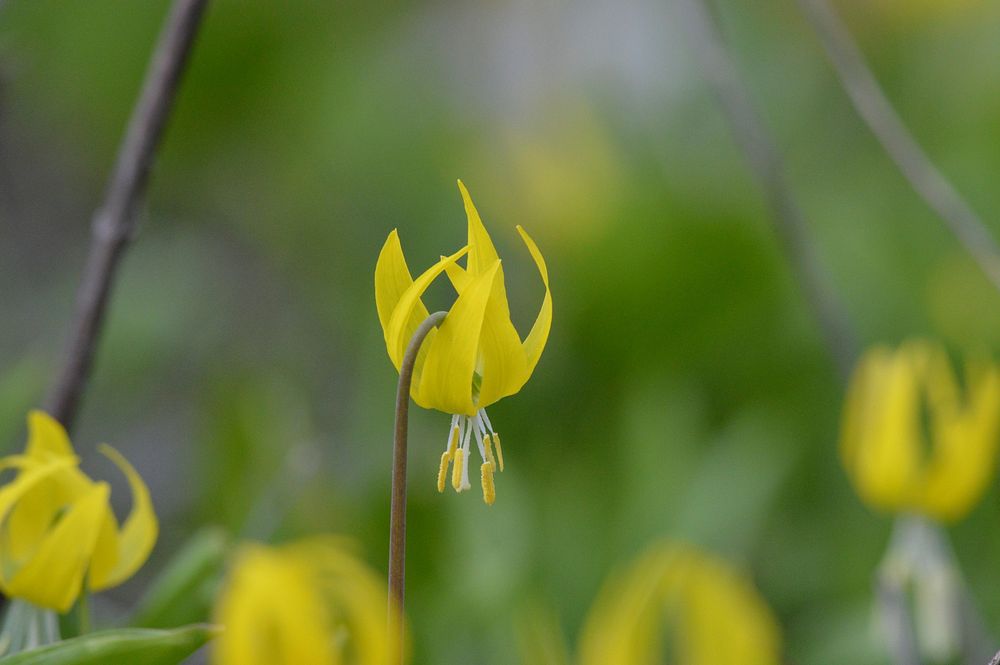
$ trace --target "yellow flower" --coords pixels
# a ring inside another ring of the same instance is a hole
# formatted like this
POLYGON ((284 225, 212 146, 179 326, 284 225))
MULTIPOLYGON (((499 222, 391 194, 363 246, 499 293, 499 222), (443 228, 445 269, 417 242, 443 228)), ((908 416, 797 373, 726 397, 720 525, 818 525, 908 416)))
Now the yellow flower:
POLYGON ((216 620, 225 629, 216 641, 212 662, 217 665, 387 665, 390 655, 395 653, 387 627, 386 587, 364 563, 357 559, 344 541, 329 537, 316 537, 281 547, 247 544, 241 548, 216 607, 216 620))
POLYGON ((963 387, 957 379, 944 349, 926 341, 909 341, 895 351, 881 346, 870 350, 859 363, 848 390, 842 424, 841 453, 844 465, 860 497, 874 508, 895 512, 912 511, 943 521, 954 521, 965 515, 980 497, 994 475, 1000 420, 1000 369, 988 362, 967 362, 963 387))
POLYGON ((81 591, 85 575, 89 590, 97 591, 120 584, 134 574, 146 560, 157 538, 158 526, 147 486, 132 466, 116 450, 103 445, 100 450, 119 467, 129 482, 133 496, 131 513, 120 527, 109 502, 110 489, 107 483, 93 481, 81 471, 66 432, 59 423, 41 411, 32 411, 28 417, 29 436, 25 454, 0 458, 0 469, 17 469, 17 475, 0 489, 0 588, 9 596, 23 599, 37 606, 63 612, 70 609, 81 591))
POLYGON ((441 259, 414 280, 407 266, 396 229, 389 236, 379 255, 375 273, 376 304, 390 358, 398 370, 407 346, 417 327, 429 314, 420 297, 436 278, 445 272, 458 295, 440 327, 428 335, 416 360, 411 391, 412 399, 421 406, 453 414, 438 476, 438 491, 444 491, 449 465, 453 463, 451 479, 455 491, 469 490, 468 469, 471 439, 474 435, 482 461, 481 478, 485 503, 492 504, 495 498, 493 474, 504 467, 500 441, 487 416, 485 407, 519 391, 533 372, 547 340, 552 320, 552 305, 546 265, 535 243, 519 225, 517 229, 535 262, 545 287, 545 295, 534 325, 523 342, 511 322, 502 266, 493 244, 463 183, 458 181, 468 219, 468 244, 456 253, 441 259), (456 262, 468 253, 465 269, 456 262))
POLYGON ((664 543, 652 548, 624 572, 606 584, 585 622, 582 635, 579 660, 581 665, 653 665, 662 662, 664 644, 673 645, 675 662, 683 665, 718 665, 724 663, 747 665, 778 665, 780 661, 780 636, 776 620, 751 583, 724 563, 689 546, 664 543), (665 636, 664 617, 669 628, 669 640, 665 636))

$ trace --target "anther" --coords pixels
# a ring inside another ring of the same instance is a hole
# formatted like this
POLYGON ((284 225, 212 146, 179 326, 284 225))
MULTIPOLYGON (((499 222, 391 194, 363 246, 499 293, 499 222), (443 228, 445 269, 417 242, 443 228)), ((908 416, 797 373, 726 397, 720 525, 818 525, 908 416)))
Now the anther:
POLYGON ((455 451, 454 458, 454 463, 452 475, 452 486, 456 492, 460 492, 462 489, 462 474, 464 449, 459 449, 455 451))
POLYGON ((482 485, 484 502, 488 505, 493 505, 495 501, 495 489, 493 477, 493 468, 489 462, 484 462, 481 467, 481 481, 482 485))
POLYGON ((437 489, 439 493, 443 493, 445 489, 448 467, 452 456, 449 451, 448 452, 442 453, 439 470, 437 481, 437 489))
POLYGON ((459 428, 456 424, 453 429, 449 438, 447 454, 450 460, 454 454, 458 444, 459 432, 459 428))
POLYGON ((486 456, 486 461, 490 464, 492 472, 496 472, 497 466, 494 456, 491 443, 491 436, 484 436, 484 448, 486 456))
POLYGON ((504 461, 502 449, 499 435, 495 432, 492 436, 492 442, 496 449, 496 453, 499 464, 499 468, 501 472, 504 470, 504 461))

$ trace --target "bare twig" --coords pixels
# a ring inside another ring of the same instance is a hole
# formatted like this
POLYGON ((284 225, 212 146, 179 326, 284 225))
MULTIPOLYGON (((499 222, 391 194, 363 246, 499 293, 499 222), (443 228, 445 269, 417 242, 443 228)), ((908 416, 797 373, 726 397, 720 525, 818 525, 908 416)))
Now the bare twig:
POLYGON ((983 221, 934 164, 906 127, 866 63, 862 52, 841 19, 827 0, 799 0, 800 5, 820 39, 844 89, 858 112, 883 148, 905 177, 913 189, 941 219, 971 255, 995 287, 1000 291, 1000 248, 983 221))
POLYGON ((1000 665, 1000 652, 998 652, 993 658, 990 662, 989 665, 1000 665))
POLYGON ((804 215, 794 199, 783 172, 782 160, 767 129, 755 110, 706 0, 681 0, 692 46, 753 172, 763 189, 772 212, 776 230, 782 242, 808 303, 816 318, 827 347, 841 379, 846 381, 858 353, 858 342, 844 306, 831 284, 830 278, 809 240, 804 215))
POLYGON ((403 643, 405 580, 405 561, 407 482, 407 452, 408 414, 412 376, 417 356, 423 342, 429 332, 443 321, 448 312, 441 311, 429 315, 418 327, 410 340, 400 366, 396 402, 392 472, 389 556, 389 598, 388 625, 393 646, 398 652, 390 662, 403 663, 403 643))
MULTIPOLYGON (((859 345, 849 317, 809 241, 804 215, 796 203, 784 174, 780 155, 765 125, 755 110, 707 0, 681 0, 691 41, 708 80, 754 173, 765 192, 773 214, 775 225, 793 269, 798 277, 836 367, 841 381, 845 385, 859 353, 859 345)), ((909 609, 902 594, 881 582, 875 588, 891 638, 889 646, 895 665, 920 665, 918 648, 909 609)))
POLYGON ((64 360, 46 404, 47 411, 69 429, 72 425, 92 364, 96 345, 104 320, 113 280, 124 251, 135 232, 137 208, 144 193, 152 163, 208 0, 175 0, 146 73, 142 91, 132 114, 103 203, 93 219, 92 240, 77 297, 75 315, 72 322, 64 360))

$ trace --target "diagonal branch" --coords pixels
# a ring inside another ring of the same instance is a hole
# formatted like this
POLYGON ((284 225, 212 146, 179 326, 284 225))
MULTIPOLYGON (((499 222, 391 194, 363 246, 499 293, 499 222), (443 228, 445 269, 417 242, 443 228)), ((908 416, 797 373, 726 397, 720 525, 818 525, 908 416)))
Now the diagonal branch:
POLYGON ((63 363, 45 405, 49 413, 70 429, 92 366, 97 341, 103 325, 113 281, 124 252, 136 232, 136 212, 146 189, 150 170, 208 0, 175 0, 146 73, 144 83, 119 151, 114 171, 109 181, 103 204, 94 216, 91 244, 77 295, 76 308, 63 363))
POLYGON ((709 82, 753 173, 763 190, 771 210, 776 231, 783 245, 809 305, 819 325, 821 333, 841 379, 846 382, 858 353, 858 342, 847 312, 809 239, 805 217, 793 196, 784 175, 782 160, 767 129, 755 110, 706 0, 680 0, 691 44, 709 82))
POLYGON ((904 124, 866 63, 862 52, 841 19, 827 0, 799 0, 799 4, 820 39, 845 91, 859 114, 913 189, 942 220, 979 265, 993 285, 1000 291, 1000 248, 983 221, 935 165, 904 124))

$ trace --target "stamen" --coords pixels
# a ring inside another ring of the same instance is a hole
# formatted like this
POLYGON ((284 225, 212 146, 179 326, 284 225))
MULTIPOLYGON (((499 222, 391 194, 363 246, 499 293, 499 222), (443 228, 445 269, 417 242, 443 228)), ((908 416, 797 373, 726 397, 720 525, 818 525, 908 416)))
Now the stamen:
POLYGON ((462 465, 461 484, 460 491, 471 489, 471 485, 469 481, 468 470, 469 461, 471 456, 466 448, 466 450, 461 461, 462 465))
POLYGON ((495 431, 492 427, 491 423, 488 417, 484 407, 484 409, 480 409, 479 413, 488 430, 491 434, 495 431))
POLYGON ((454 460, 454 465, 452 471, 452 485, 455 491, 459 493, 462 489, 462 475, 464 451, 462 448, 455 451, 454 460))
POLYGON ((483 442, 483 425, 477 414, 472 424, 481 458, 485 461, 487 460, 487 456, 483 442))
POLYGON ((439 493, 443 493, 445 489, 447 472, 449 464, 451 461, 452 455, 448 452, 444 452, 441 457, 439 471, 437 479, 437 489, 439 493))
POLYGON ((483 492, 484 502, 488 505, 492 506, 495 501, 495 488, 493 478, 493 468, 489 462, 484 462, 481 467, 481 480, 483 492))
POLYGON ((487 435, 484 439, 484 444, 486 455, 486 459, 491 466, 492 471, 495 472, 497 468, 497 464, 493 452, 491 442, 491 437, 487 435))
POLYGON ((454 425, 450 435, 448 445, 447 454, 450 460, 453 456, 457 447, 460 434, 458 425, 454 425))
POLYGON ((499 468, 501 472, 504 470, 504 461, 502 449, 499 435, 495 432, 492 436, 492 441, 496 449, 496 452, 499 464, 499 468))

